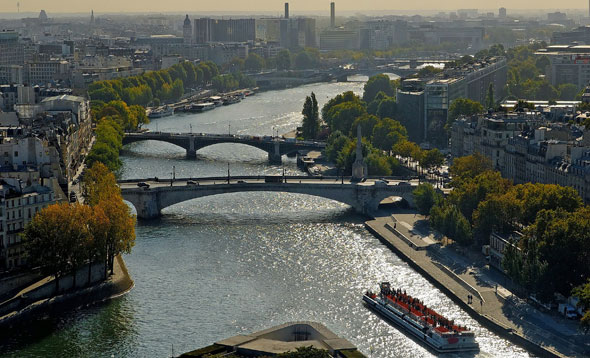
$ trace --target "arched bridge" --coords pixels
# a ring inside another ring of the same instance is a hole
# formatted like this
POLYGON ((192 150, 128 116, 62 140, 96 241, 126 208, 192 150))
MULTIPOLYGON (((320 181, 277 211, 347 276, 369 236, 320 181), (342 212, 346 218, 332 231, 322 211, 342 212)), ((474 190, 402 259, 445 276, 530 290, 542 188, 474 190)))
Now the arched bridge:
POLYGON ((258 148, 267 152, 269 160, 274 163, 280 163, 282 155, 293 153, 302 150, 311 150, 322 151, 325 147, 325 142, 311 141, 298 141, 294 139, 286 139, 268 136, 237 135, 225 134, 185 133, 151 132, 145 132, 141 133, 126 133, 123 139, 123 145, 139 141, 152 140, 167 142, 181 147, 185 149, 189 158, 194 158, 199 149, 212 145, 222 143, 240 143, 258 148))
POLYGON ((158 180, 151 179, 137 180, 125 180, 119 182, 123 198, 135 206, 139 218, 146 219, 158 217, 162 209, 178 203, 197 198, 220 194, 240 192, 270 191, 306 194, 330 199, 350 205, 359 213, 368 214, 376 210, 380 202, 386 198, 394 196, 401 197, 413 207, 413 200, 412 193, 418 182, 414 180, 410 181, 390 180, 385 181, 372 179, 359 183, 351 182, 350 178, 328 177, 321 178, 313 177, 287 176, 249 176, 247 177, 223 177, 194 179, 158 180))

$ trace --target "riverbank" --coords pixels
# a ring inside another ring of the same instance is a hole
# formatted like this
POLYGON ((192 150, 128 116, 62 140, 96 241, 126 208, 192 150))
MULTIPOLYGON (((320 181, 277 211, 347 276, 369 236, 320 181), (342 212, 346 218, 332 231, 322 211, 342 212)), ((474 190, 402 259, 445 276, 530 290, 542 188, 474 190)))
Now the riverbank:
POLYGON ((474 280, 470 282, 456 273, 451 269, 437 261, 441 251, 440 246, 430 238, 417 236, 412 228, 414 223, 401 222, 392 217, 381 217, 365 222, 365 228, 428 280, 442 291, 481 324, 495 333, 528 350, 542 357, 584 357, 587 353, 582 345, 567 335, 560 337, 541 329, 535 324, 513 314, 511 296, 503 294, 504 290, 498 289, 484 280, 480 281, 474 280), (474 296, 473 304, 467 304, 467 298, 469 294, 474 296))
MULTIPOLYGON (((0 317, 0 329, 16 326, 20 326, 38 318, 43 316, 57 314, 78 308, 88 306, 119 297, 127 293, 134 287, 134 283, 129 274, 123 258, 119 254, 114 261, 113 274, 105 281, 100 282, 91 286, 79 288, 48 297, 36 297, 37 293, 47 287, 55 287, 55 282, 53 278, 45 278, 28 286, 16 294, 12 300, 22 300, 33 301, 24 306, 7 313, 0 317)), ((68 279, 65 277, 59 281, 68 279)))

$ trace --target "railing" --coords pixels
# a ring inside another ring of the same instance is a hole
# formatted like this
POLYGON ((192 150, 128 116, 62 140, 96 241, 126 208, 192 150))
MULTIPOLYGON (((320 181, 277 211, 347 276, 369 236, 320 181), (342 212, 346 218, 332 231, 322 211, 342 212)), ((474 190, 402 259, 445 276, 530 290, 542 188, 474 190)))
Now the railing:
MULTIPOLYGON (((119 180, 118 183, 131 183, 151 181, 168 183, 172 181, 176 182, 189 181, 205 181, 228 180, 228 176, 217 176, 213 177, 199 177, 177 178, 172 179, 170 178, 161 178, 155 177, 139 179, 127 179, 119 180)), ((316 176, 312 177, 306 176, 295 176, 291 175, 287 176, 277 175, 271 177, 282 178, 288 180, 293 180, 312 181, 323 180, 330 181, 344 180, 348 181, 353 177, 349 176, 316 176)), ((417 179, 417 177, 382 176, 369 176, 368 179, 374 179, 378 180, 383 179, 394 181, 408 181, 417 179)), ((258 176, 229 176, 229 180, 262 180, 269 175, 260 175, 258 176)))

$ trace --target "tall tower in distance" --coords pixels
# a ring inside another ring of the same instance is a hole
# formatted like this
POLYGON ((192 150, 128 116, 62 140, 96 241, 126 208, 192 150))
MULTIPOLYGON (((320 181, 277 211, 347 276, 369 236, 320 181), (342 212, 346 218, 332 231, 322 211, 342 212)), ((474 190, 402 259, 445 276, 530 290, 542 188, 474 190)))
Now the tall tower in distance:
POLYGON ((184 21, 183 28, 183 40, 184 44, 191 44, 192 42, 192 24, 190 19, 189 18, 188 14, 187 14, 184 21))
POLYGON ((284 17, 285 19, 289 19, 289 4, 287 1, 284 5, 284 17))
POLYGON ((330 13, 331 27, 334 28, 335 28, 335 2, 331 2, 330 5, 330 13))
POLYGON ((499 18, 505 18, 507 17, 507 13, 506 8, 502 7, 499 10, 499 18))

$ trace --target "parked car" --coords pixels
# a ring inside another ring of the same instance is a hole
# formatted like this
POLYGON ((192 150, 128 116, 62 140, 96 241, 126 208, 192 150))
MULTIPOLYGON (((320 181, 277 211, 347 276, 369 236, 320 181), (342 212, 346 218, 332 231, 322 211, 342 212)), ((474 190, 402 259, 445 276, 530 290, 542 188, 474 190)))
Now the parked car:
POLYGON ((185 183, 187 183, 187 185, 197 185, 197 183, 195 181, 189 180, 185 183))
POLYGON ((73 191, 71 191, 69 195, 70 202, 76 202, 77 200, 77 196, 75 192, 73 191))
POLYGON ((151 186, 150 185, 144 182, 141 182, 137 183, 137 186, 140 187, 147 189, 151 186))

